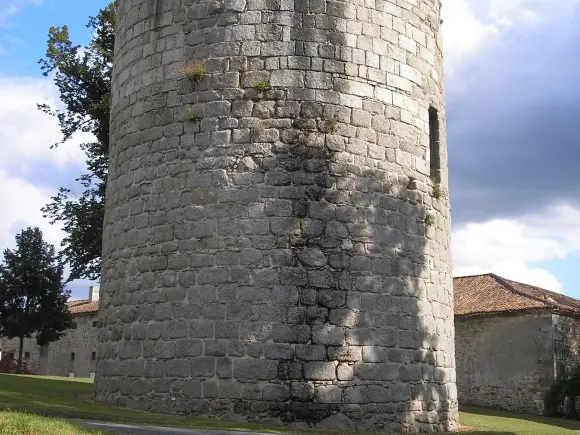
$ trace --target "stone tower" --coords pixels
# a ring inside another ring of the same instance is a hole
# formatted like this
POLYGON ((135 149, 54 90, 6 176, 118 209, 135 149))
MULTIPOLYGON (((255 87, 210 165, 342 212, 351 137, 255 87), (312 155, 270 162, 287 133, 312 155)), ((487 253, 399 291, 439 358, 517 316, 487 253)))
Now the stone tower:
POLYGON ((280 423, 333 425, 362 430, 439 431, 455 428, 457 416, 447 180, 439 0, 119 0, 113 79, 111 156, 105 218, 96 399, 152 411, 280 423))

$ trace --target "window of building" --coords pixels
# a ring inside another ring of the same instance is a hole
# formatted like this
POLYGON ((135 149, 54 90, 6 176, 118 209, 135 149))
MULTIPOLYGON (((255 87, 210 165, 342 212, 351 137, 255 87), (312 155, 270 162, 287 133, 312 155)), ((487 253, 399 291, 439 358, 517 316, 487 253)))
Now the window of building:
POLYGON ((98 327, 98 321, 93 321, 92 324, 93 327, 98 327))
POLYGON ((30 352, 25 352, 24 354, 24 358, 26 359, 30 358, 30 352))
POLYGON ((429 132, 430 160, 430 178, 436 183, 441 183, 440 146, 440 124, 438 111, 434 107, 430 107, 428 112, 429 114, 429 132))
POLYGON ((96 352, 93 351, 91 354, 91 359, 92 361, 96 360, 96 352))
POLYGON ((71 352, 71 361, 74 361, 75 359, 75 353, 73 352, 71 352))
POLYGON ((14 352, 11 352, 7 354, 8 359, 10 360, 14 360, 14 352))

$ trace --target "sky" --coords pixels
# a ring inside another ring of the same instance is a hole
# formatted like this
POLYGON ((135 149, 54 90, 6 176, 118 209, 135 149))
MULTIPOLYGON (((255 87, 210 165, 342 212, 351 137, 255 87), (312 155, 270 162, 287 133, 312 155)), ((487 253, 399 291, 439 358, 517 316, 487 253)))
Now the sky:
MULTIPOLYGON (((580 172, 576 169, 580 158, 580 79, 580 0, 443 0, 443 33, 452 227, 453 272, 455 276, 492 273, 580 298, 580 172)), ((88 43, 90 37, 86 24, 89 16, 97 13, 108 2, 100 0, 0 0, 0 230, 0 249, 14 247, 14 235, 26 226, 40 226, 47 241, 59 246, 63 232, 42 217, 40 210, 62 186, 74 186, 74 179, 84 170, 84 157, 78 145, 91 139, 89 135, 78 135, 56 149, 49 148, 61 138, 57 121, 36 109, 36 102, 59 106, 58 94, 50 78, 42 75, 37 61, 45 54, 48 28, 68 24, 73 42, 80 44, 88 43)), ((87 298, 89 281, 74 281, 70 286, 73 298, 87 298)))

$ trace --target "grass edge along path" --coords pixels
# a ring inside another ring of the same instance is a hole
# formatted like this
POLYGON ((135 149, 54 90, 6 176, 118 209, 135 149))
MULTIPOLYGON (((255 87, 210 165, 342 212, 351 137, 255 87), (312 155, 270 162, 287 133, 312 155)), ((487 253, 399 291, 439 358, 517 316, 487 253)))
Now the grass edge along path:
MULTIPOLYGON (((0 411, 5 410, 25 412, 47 417, 65 418, 138 425, 195 429, 208 429, 279 434, 313 434, 346 435, 346 431, 311 429, 237 422, 160 414, 103 404, 92 400, 93 387, 92 380, 81 378, 67 378, 0 374, 0 411)), ((530 416, 461 407, 460 418, 462 425, 475 429, 460 433, 475 435, 550 435, 571 434, 580 429, 580 421, 553 419, 537 416, 530 416)), ((45 435, 53 435, 49 431, 45 435)))
POLYGON ((61 419, 49 418, 27 413, 3 411, 0 414, 0 435, 109 435, 111 432, 87 428, 67 422, 61 419))

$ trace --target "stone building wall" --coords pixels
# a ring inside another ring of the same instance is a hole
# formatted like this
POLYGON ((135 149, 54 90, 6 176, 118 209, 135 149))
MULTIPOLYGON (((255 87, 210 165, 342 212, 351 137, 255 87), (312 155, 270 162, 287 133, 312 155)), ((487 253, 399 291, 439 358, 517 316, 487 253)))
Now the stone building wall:
MULTIPOLYGON (((36 343, 35 339, 25 339, 23 347, 23 364, 26 364, 27 370, 31 373, 35 374, 39 372, 40 347, 36 343)), ((10 359, 17 361, 19 356, 19 339, 8 339, 5 337, 1 337, 0 348, 2 352, 1 356, 3 360, 10 359)))
POLYGON ((553 315, 554 333, 554 348, 555 368, 556 378, 576 367, 580 364, 580 319, 576 318, 559 315, 553 315))
POLYGON ((446 195, 447 163, 439 1, 227 0, 119 1, 113 80, 110 164, 105 219, 96 395, 101 401, 163 412, 216 416, 236 414, 241 418, 275 422, 319 422, 336 413, 349 428, 439 431, 454 428, 457 418, 448 199, 446 195), (193 61, 200 81, 185 78, 182 68, 193 61), (431 177, 444 187, 434 193, 431 177))
MULTIPOLYGON (((77 329, 69 329, 61 339, 41 348, 36 342, 35 336, 24 340, 24 353, 29 352, 31 356, 25 360, 29 369, 34 373, 55 376, 69 376, 70 373, 74 373, 75 377, 89 377, 91 373, 95 373, 96 367, 96 360, 97 320, 96 314, 73 316, 73 321, 77 324, 77 329), (70 354, 74 353, 74 360, 70 354)), ((13 353, 15 359, 18 359, 19 339, 9 339, 2 338, 2 353, 4 358, 13 353)))
POLYGON ((457 380, 459 403, 537 414, 545 392, 554 380, 553 335, 552 314, 530 315, 516 314, 455 318, 457 380))

